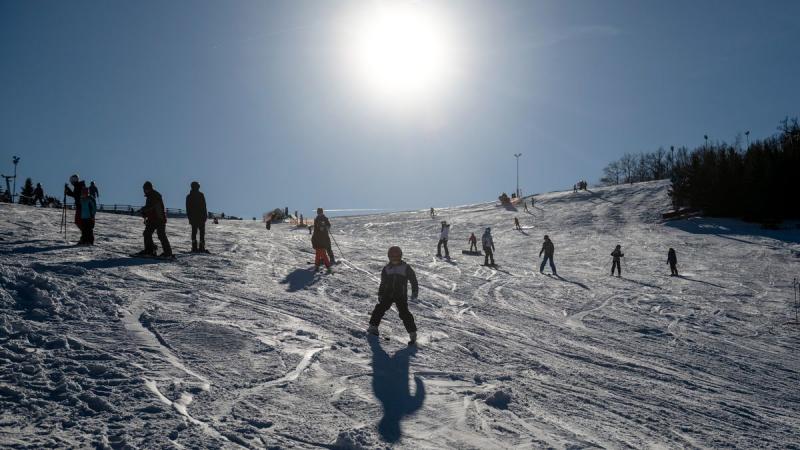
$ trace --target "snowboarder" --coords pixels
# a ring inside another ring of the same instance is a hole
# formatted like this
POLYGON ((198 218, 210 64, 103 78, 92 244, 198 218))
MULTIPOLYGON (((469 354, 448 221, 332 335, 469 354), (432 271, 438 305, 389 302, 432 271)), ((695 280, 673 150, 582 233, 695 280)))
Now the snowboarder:
POLYGON ((37 183, 33 193, 33 205, 35 205, 37 201, 38 201, 41 207, 45 207, 45 202, 43 189, 40 183, 37 183))
POLYGON ((185 201, 187 215, 191 228, 192 252, 208 252, 205 248, 205 225, 208 215, 206 203, 203 193, 199 191, 200 186, 198 182, 194 181, 190 184, 191 189, 185 201), (200 235, 199 244, 197 240, 198 230, 200 235))
POLYGON ((470 236, 468 240, 468 241, 470 245, 470 252, 476 252, 477 254, 477 247, 476 242, 477 244, 477 239, 473 232, 470 236))
POLYGON ((97 209, 95 199, 90 194, 90 190, 84 187, 81 193, 80 205, 81 215, 81 237, 79 241, 79 245, 94 245, 94 235, 95 217, 97 209))
POLYGON ((430 210, 430 216, 431 218, 435 218, 435 212, 433 207, 431 207, 430 210))
POLYGON ((519 219, 516 217, 515 216, 514 221, 515 229, 519 231, 522 231, 522 229, 520 225, 519 219))
POLYGON ((83 234, 83 229, 81 223, 81 211, 80 198, 82 191, 85 187, 85 183, 81 181, 78 174, 73 174, 69 179, 72 189, 70 189, 68 185, 65 184, 64 191, 65 196, 73 197, 75 205, 75 211, 74 222, 75 224, 83 234))
POLYGON ((314 220, 313 230, 311 239, 313 248, 315 249, 315 264, 317 271, 322 261, 330 272, 330 267, 333 263, 333 253, 331 247, 331 240, 329 235, 330 223, 324 214, 322 208, 317 208, 317 216, 314 220))
POLYGON ((677 269, 677 258, 675 250, 673 248, 669 248, 668 253, 667 263, 669 264, 671 272, 671 276, 679 276, 677 269))
POLYGON ((416 300, 418 293, 418 284, 415 272, 407 263, 402 260, 402 249, 397 246, 391 246, 388 251, 389 262, 383 269, 381 273, 381 280, 378 293, 378 303, 373 310, 369 323, 367 333, 378 336, 379 332, 378 328, 385 313, 395 304, 405 328, 409 335, 409 345, 415 344, 417 336, 417 328, 413 317, 408 308, 407 288, 410 281, 411 285, 411 299, 416 300))
POLYGON ((94 181, 90 181, 89 191, 89 195, 96 201, 99 196, 99 192, 97 187, 96 186, 94 181))
POLYGON ((446 221, 442 221, 441 224, 440 238, 437 245, 437 257, 442 257, 441 250, 444 246, 445 254, 445 258, 450 259, 449 250, 447 244, 448 239, 450 226, 446 221))
POLYGON ((166 211, 161 194, 154 189, 151 182, 147 181, 143 185, 143 189, 146 200, 145 206, 138 211, 144 217, 145 225, 145 229, 143 233, 145 249, 136 254, 140 256, 156 256, 156 248, 152 236, 155 231, 162 246, 163 252, 160 256, 165 258, 169 258, 173 257, 172 250, 165 231, 167 220, 166 211))
POLYGON ((545 256, 541 263, 540 268, 540 273, 543 273, 546 264, 549 260, 549 262, 553 275, 557 275, 556 267, 553 260, 554 250, 554 245, 550 239, 548 235, 545 235, 543 244, 539 254, 540 258, 543 252, 545 256))
POLYGON ((495 248, 491 234, 491 231, 489 227, 487 227, 484 232, 482 236, 482 246, 485 253, 485 257, 484 266, 495 266, 495 262, 493 256, 493 252, 495 248))
POLYGON ((611 255, 613 259, 611 271, 611 275, 613 276, 615 268, 617 269, 618 277, 621 277, 621 262, 620 258, 625 256, 624 255, 621 250, 621 246, 617 244, 615 248, 611 255))

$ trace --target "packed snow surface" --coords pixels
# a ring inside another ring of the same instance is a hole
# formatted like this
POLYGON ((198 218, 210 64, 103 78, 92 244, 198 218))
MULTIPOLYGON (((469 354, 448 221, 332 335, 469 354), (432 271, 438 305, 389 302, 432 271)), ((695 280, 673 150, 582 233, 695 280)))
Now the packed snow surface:
MULTIPOLYGON (((668 209, 667 183, 656 182, 587 191, 540 194, 530 212, 488 203, 441 209, 431 219, 428 210, 332 219, 338 264, 331 275, 309 271, 313 257, 308 230, 248 221, 207 224, 208 255, 180 253, 174 262, 130 258, 126 255, 141 248, 141 218, 98 214, 96 247, 74 247, 79 234, 71 224, 67 243, 58 232, 62 211, 9 205, 0 208, 0 446, 15 448, 463 448, 798 448, 800 417, 800 327, 791 324, 792 281, 800 266, 799 230, 764 231, 739 221, 698 218, 662 223, 659 215, 668 209), (367 340, 364 330, 376 299, 379 276, 389 245, 400 245, 420 280, 420 299, 409 304, 419 326, 419 347, 406 347, 407 335, 394 309, 387 313, 380 331, 390 339, 367 340), (486 226, 492 226, 499 268, 482 267, 483 257, 461 255, 471 231, 479 238, 486 226), (544 233, 552 237, 559 277, 539 274, 537 257, 544 233), (441 219, 451 222, 450 261, 434 257, 441 219), (622 278, 609 276, 614 245, 623 245, 622 278), (681 278, 668 277, 667 248, 677 249, 681 278), (513 230, 513 217, 519 217, 524 230, 513 230)), ((189 250, 189 224, 175 218, 166 227, 176 253, 189 250)))

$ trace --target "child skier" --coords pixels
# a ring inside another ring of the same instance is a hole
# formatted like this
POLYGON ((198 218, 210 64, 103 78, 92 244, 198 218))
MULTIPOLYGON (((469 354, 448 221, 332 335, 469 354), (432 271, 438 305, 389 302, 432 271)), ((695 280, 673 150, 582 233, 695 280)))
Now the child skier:
POLYGON ((94 235, 93 231, 95 224, 95 217, 97 209, 95 199, 91 196, 88 188, 84 187, 81 192, 80 204, 81 222, 81 237, 78 245, 94 245, 94 235))
POLYGON ((378 297, 379 303, 375 306, 370 319, 367 332, 372 335, 379 336, 378 328, 385 313, 395 304, 405 328, 409 335, 409 345, 416 343, 417 331, 414 319, 408 308, 407 289, 409 281, 412 289, 411 299, 415 300, 418 295, 418 284, 415 272, 407 263, 402 260, 402 249, 397 246, 391 246, 388 251, 389 263, 382 269, 378 297))
POLYGON ((473 232, 471 235, 468 240, 468 241, 470 245, 470 252, 476 252, 477 254, 477 247, 476 242, 477 244, 477 239, 473 232))
POLYGON ((677 258, 675 250, 673 248, 669 248, 668 255, 667 263, 669 264, 671 272, 671 276, 679 276, 676 265, 677 265, 677 258))
POLYGON ((615 268, 617 269, 618 277, 621 277, 621 262, 620 258, 625 256, 624 255, 621 250, 621 245, 617 245, 611 255, 613 259, 611 271, 611 275, 613 276, 615 268))

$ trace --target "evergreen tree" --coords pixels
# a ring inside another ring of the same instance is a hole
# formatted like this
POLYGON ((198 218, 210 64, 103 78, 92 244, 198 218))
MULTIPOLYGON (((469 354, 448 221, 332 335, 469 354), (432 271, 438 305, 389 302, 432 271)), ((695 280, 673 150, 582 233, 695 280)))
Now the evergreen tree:
POLYGON ((18 202, 19 204, 30 205, 34 204, 33 194, 34 196, 34 187, 31 178, 26 178, 24 185, 21 190, 21 194, 18 202))

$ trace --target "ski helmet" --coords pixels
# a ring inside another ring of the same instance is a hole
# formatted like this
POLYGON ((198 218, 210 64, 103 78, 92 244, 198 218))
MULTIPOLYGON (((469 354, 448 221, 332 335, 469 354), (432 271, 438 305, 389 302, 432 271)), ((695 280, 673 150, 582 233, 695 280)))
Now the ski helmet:
POLYGON ((319 214, 323 214, 323 209, 324 208, 318 207, 316 211, 318 215, 319 214))
POLYGON ((78 183, 80 179, 78 174, 73 174, 69 179, 70 183, 72 184, 76 184, 78 183))
POLYGON ((402 258, 402 251, 400 247, 398 246, 393 246, 388 249, 388 251, 387 255, 390 259, 393 257, 398 257, 402 258))

